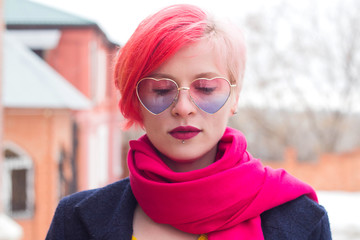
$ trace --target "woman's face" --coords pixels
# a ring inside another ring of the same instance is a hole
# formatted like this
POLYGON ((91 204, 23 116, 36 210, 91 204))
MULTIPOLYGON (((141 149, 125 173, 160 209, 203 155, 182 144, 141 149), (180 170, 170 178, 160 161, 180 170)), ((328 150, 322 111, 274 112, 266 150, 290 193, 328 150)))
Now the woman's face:
MULTIPOLYGON (((220 110, 213 114, 206 113, 197 107, 190 98, 189 94, 189 90, 181 90, 177 101, 164 111, 157 115, 152 114, 142 106, 140 111, 143 119, 143 124, 148 137, 152 143, 163 155, 164 162, 175 171, 187 171, 205 167, 213 162, 215 158, 217 144, 224 132, 229 118, 233 113, 236 108, 235 91, 232 90, 231 96, 226 103, 220 110), (182 129, 178 127, 186 127, 182 129)), ((195 44, 182 48, 173 56, 147 77, 160 78, 169 78, 175 81, 179 87, 189 87, 191 82, 198 78, 228 77, 227 71, 224 63, 219 64, 217 56, 205 39, 195 44)))

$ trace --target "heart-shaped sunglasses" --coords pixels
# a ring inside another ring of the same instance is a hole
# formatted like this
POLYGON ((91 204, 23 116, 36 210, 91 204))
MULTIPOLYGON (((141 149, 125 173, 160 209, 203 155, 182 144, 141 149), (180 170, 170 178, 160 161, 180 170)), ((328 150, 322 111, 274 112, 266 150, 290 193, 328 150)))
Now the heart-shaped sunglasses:
POLYGON ((188 90, 191 99, 198 108, 208 113, 213 114, 220 110, 226 103, 230 95, 232 87, 236 87, 236 85, 231 84, 226 78, 220 77, 215 77, 210 79, 206 78, 199 78, 192 81, 189 87, 179 87, 177 83, 174 80, 166 78, 157 79, 149 77, 141 79, 137 84, 136 89, 137 96, 141 104, 151 113, 156 115, 166 110, 172 103, 177 101, 180 90, 188 90))

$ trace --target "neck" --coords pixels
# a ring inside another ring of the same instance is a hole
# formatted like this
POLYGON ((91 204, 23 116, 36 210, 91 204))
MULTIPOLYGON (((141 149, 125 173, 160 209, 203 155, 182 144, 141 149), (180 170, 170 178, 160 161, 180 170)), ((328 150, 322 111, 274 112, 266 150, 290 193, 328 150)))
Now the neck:
POLYGON ((195 159, 184 159, 186 160, 180 159, 174 160, 162 155, 162 159, 167 166, 172 170, 175 172, 188 172, 204 168, 212 164, 215 160, 216 155, 217 151, 217 145, 205 154, 199 158, 195 159))

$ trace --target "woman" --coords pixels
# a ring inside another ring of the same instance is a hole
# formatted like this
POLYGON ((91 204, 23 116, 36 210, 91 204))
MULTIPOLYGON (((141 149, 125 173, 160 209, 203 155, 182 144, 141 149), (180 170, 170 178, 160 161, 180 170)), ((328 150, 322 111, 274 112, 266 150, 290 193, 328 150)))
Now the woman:
POLYGON ((142 22, 124 47, 120 50, 115 70, 115 82, 122 96, 119 105, 129 127, 134 124, 142 127, 147 133, 136 141, 131 141, 128 157, 130 177, 100 189, 77 193, 61 200, 46 239, 214 239, 331 239, 327 214, 317 202, 317 198, 313 189, 282 170, 275 170, 263 166, 246 151, 246 142, 244 136, 236 130, 226 127, 229 118, 236 110, 245 67, 245 47, 240 33, 233 27, 215 21, 200 9, 190 5, 176 5, 165 8, 142 22))

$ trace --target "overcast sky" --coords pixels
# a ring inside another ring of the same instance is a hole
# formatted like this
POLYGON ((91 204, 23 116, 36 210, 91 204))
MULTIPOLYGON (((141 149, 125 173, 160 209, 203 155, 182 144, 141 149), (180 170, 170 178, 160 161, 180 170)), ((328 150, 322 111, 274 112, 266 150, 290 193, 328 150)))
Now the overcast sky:
MULTIPOLYGON (((285 0, 222 0, 220 1, 210 0, 130 0, 126 1, 120 0, 36 0, 32 0, 38 2, 55 7, 80 16, 85 17, 98 23, 103 30, 112 41, 119 43, 124 44, 140 22, 143 19, 152 13, 168 5, 179 3, 190 3, 201 7, 219 17, 225 17, 235 22, 243 16, 247 12, 265 8, 285 0)), ((303 0, 301 1, 290 1, 295 3, 300 7, 308 2, 303 0)), ((330 2, 335 0, 327 0, 330 2)))

